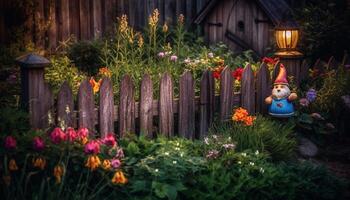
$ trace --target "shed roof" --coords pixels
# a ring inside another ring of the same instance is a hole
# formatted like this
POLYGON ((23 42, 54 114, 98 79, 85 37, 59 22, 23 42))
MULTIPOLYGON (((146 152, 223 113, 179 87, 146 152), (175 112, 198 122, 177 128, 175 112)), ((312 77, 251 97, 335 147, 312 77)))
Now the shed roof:
MULTIPOLYGON (((283 0, 255 0, 257 3, 263 10, 275 26, 277 26, 282 23, 286 24, 289 26, 297 26, 297 24, 293 18, 292 17, 291 13, 291 9, 287 3, 283 0)), ((194 21, 195 24, 201 24, 208 14, 212 13, 211 12, 221 0, 209 0, 208 2, 195 18, 194 21)), ((238 0, 234 0, 232 1, 236 1, 238 0)))

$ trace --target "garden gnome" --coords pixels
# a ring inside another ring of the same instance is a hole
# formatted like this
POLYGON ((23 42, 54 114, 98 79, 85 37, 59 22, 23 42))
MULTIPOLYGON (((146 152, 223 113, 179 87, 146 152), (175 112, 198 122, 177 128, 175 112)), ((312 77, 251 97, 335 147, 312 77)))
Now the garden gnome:
POLYGON ((297 94, 290 91, 287 79, 287 73, 285 68, 283 64, 281 64, 280 67, 279 73, 274 83, 274 86, 272 90, 272 95, 271 95, 265 99, 265 103, 269 105, 269 114, 275 117, 289 117, 293 115, 294 113, 294 108, 292 102, 294 100, 297 98, 297 94))

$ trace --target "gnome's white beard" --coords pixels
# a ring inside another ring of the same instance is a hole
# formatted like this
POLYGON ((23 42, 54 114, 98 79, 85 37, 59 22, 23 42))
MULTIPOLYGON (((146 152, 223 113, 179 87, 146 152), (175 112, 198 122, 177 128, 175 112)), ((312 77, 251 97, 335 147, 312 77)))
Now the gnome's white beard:
POLYGON ((273 98, 278 99, 280 99, 288 97, 291 93, 290 89, 286 86, 282 88, 273 88, 272 93, 273 98), (279 89, 280 91, 277 90, 279 89))

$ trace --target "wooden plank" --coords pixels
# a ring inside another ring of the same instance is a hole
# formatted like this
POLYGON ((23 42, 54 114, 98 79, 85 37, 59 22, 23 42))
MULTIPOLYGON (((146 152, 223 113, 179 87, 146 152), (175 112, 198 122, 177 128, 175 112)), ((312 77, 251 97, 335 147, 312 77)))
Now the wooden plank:
POLYGON ((67 81, 65 81, 62 85, 58 93, 57 102, 57 106, 56 123, 59 124, 63 123, 68 127, 74 127, 75 123, 73 118, 74 104, 73 96, 71 88, 69 86, 67 81))
POLYGON ((220 119, 222 122, 229 118, 231 116, 232 110, 232 104, 233 86, 233 82, 232 73, 229 67, 225 67, 220 76, 220 119))
POLYGON ((80 39, 80 15, 79 10, 80 12, 79 5, 79 0, 72 0, 70 1, 69 2, 69 23, 70 33, 72 36, 73 34, 76 39, 80 39))
POLYGON ((186 71, 180 78, 179 85, 179 122, 178 127, 179 125, 179 135, 186 138, 190 139, 194 139, 195 137, 195 103, 194 98, 195 94, 194 87, 194 81, 192 75, 189 71, 186 71))
POLYGON ((164 135, 170 137, 174 135, 174 124, 173 93, 173 82, 170 75, 168 73, 164 73, 161 78, 160 84, 159 105, 159 132, 164 135))
POLYGON ((279 71, 280 62, 277 62, 274 67, 272 74, 272 81, 273 83, 278 75, 279 71))
POLYGON ((267 63, 262 63, 259 70, 257 74, 256 89, 256 96, 257 94, 256 103, 256 111, 257 113, 266 114, 267 112, 267 106, 265 103, 265 98, 269 96, 271 93, 271 88, 270 73, 266 64, 267 63))
POLYGON ((113 88, 112 81, 107 77, 106 77, 102 79, 102 82, 100 87, 99 104, 99 124, 101 137, 103 137, 107 134, 110 133, 114 133, 114 107, 113 88))
POLYGON ((78 106, 79 120, 78 125, 79 123, 79 128, 83 127, 89 129, 91 133, 95 130, 94 126, 95 122, 94 103, 94 98, 93 91, 88 79, 83 81, 80 85, 78 93, 78 106))
POLYGON ((141 83, 140 100, 140 117, 139 115, 140 123, 140 130, 142 134, 146 135, 151 138, 153 137, 153 112, 152 114, 153 106, 153 86, 152 81, 150 75, 146 74, 143 78, 141 83))
POLYGON ((41 125, 40 127, 45 130, 45 129, 49 128, 50 123, 49 122, 49 115, 50 115, 54 112, 52 111, 54 103, 53 95, 51 91, 48 83, 44 83, 43 88, 43 92, 40 96, 41 115, 40 119, 41 125))
POLYGON ((93 6, 92 7, 93 13, 92 11, 93 17, 93 36, 96 38, 100 38, 102 34, 102 13, 101 0, 93 0, 92 3, 93 6))
POLYGON ((313 70, 317 70, 318 72, 318 74, 320 74, 324 73, 324 66, 322 61, 320 60, 322 59, 317 59, 313 67, 313 70))
POLYGON ((34 31, 35 37, 35 44, 37 48, 44 48, 45 30, 44 32, 43 26, 45 25, 46 21, 45 22, 44 7, 44 0, 36 0, 36 4, 34 13, 35 25, 35 33, 34 31))
POLYGON ((243 71, 241 83, 241 104, 243 108, 247 109, 250 115, 255 113, 255 94, 254 75, 250 64, 247 64, 243 71))
POLYGON ((57 47, 57 29, 56 6, 56 1, 49 1, 50 5, 49 6, 49 18, 51 22, 50 21, 50 26, 48 31, 49 41, 49 49, 52 50, 57 47))
POLYGON ((207 70, 202 74, 200 85, 200 100, 199 104, 200 108, 200 112, 199 133, 199 138, 203 138, 207 135, 209 127, 210 127, 213 121, 215 105, 214 98, 215 100, 215 95, 214 82, 213 77, 211 71, 207 70))
POLYGON ((69 29, 70 24, 69 20, 70 16, 69 11, 69 0, 61 0, 61 13, 60 17, 61 17, 59 22, 62 33, 62 40, 67 40, 70 35, 70 27, 69 29))
POLYGON ((90 8, 89 1, 87 0, 81 0, 78 2, 80 2, 79 6, 80 10, 80 38, 83 40, 88 40, 90 37, 90 8))
POLYGON ((105 11, 104 13, 105 17, 104 22, 105 20, 105 29, 104 27, 105 33, 109 33, 113 31, 114 25, 114 23, 116 19, 116 0, 106 0, 104 6, 105 4, 105 11))
POLYGON ((305 59, 304 59, 301 66, 300 71, 300 82, 305 81, 303 80, 307 80, 309 71, 309 64, 307 60, 305 59))
POLYGON ((125 136, 126 134, 135 133, 135 110, 134 89, 134 85, 129 75, 125 75, 121 81, 120 90, 119 112, 119 133, 121 137, 125 136))

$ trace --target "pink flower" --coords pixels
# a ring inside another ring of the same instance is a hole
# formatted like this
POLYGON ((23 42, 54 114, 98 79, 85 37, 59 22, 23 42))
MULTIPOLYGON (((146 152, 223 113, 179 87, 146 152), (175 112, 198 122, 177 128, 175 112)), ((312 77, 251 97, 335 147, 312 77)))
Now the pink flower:
POLYGON ((43 139, 41 137, 37 136, 35 138, 34 136, 33 143, 33 149, 37 151, 41 151, 45 148, 45 144, 43 139))
POLYGON ((69 127, 66 129, 66 133, 67 139, 71 142, 72 142, 76 140, 78 136, 74 129, 75 128, 69 127))
POLYGON ((89 142, 85 145, 84 152, 87 154, 98 154, 100 151, 100 143, 94 140, 93 140, 89 142))
POLYGON ((51 132, 50 137, 51 141, 55 144, 57 144, 61 142, 66 140, 66 134, 63 132, 61 128, 58 127, 56 128, 51 132))
POLYGON ((112 159, 111 164, 114 169, 115 167, 115 169, 120 167, 121 165, 121 161, 118 159, 112 159))
POLYGON ((89 131, 87 128, 81 127, 77 132, 77 137, 80 139, 88 137, 89 131))
POLYGON ((170 58, 171 61, 176 62, 178 58, 176 55, 172 55, 170 58))
POLYGON ((11 136, 7 136, 5 139, 5 148, 9 150, 13 149, 12 150, 16 148, 17 144, 17 143, 15 138, 11 136))
POLYGON ((309 103, 308 99, 304 98, 302 98, 299 100, 299 104, 304 107, 306 107, 310 104, 309 103))
POLYGON ((112 147, 116 145, 116 141, 115 137, 113 133, 109 133, 102 139, 102 143, 108 146, 112 146, 112 147))
POLYGON ((158 57, 163 58, 165 55, 165 53, 163 52, 159 52, 158 55, 158 57))
POLYGON ((122 148, 119 148, 117 151, 116 155, 115 156, 115 157, 120 158, 124 158, 124 153, 122 148))

